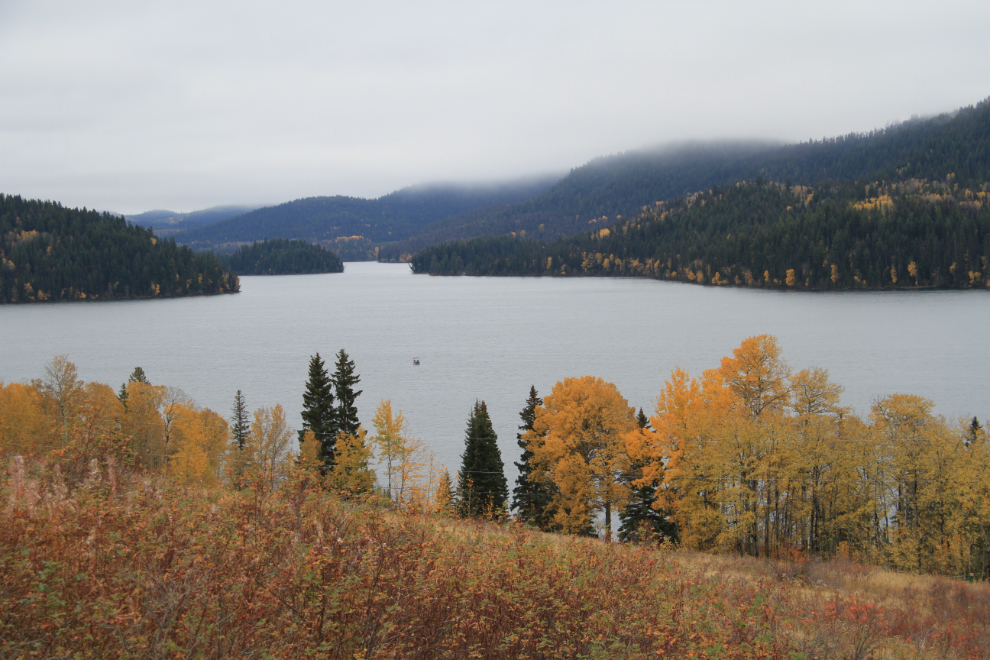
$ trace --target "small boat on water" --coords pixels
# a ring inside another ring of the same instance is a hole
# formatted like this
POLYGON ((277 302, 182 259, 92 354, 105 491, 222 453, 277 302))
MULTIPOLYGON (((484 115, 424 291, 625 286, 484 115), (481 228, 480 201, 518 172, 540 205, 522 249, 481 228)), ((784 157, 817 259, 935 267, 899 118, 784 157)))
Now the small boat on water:
POLYGON ((418 357, 414 357, 413 359, 413 363, 414 365, 418 365, 420 364, 420 360, 418 357))

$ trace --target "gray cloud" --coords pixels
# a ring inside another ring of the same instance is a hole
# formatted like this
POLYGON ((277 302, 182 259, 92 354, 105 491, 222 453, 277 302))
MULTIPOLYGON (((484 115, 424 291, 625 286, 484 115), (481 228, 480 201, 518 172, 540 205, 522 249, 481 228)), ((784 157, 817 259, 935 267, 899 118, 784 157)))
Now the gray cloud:
POLYGON ((406 185, 432 180, 475 180, 563 170, 600 155, 672 140, 753 137, 796 140, 867 130, 916 114, 930 114, 974 103, 990 94, 990 42, 984 34, 990 13, 987 3, 951 1, 939 6, 888 2, 810 4, 790 2, 632 2, 461 3, 185 2, 0 2, 0 191, 129 213, 162 207, 183 211, 225 203, 275 203, 303 196, 333 194, 377 196, 406 185))

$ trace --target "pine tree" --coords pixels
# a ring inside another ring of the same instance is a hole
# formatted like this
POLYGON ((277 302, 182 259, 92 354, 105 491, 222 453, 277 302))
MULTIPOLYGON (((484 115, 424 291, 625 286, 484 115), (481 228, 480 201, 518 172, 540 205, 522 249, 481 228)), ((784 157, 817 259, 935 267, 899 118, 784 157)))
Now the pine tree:
POLYGON ((355 405, 355 399, 361 394, 362 390, 354 391, 354 387, 360 382, 360 377, 354 373, 355 365, 342 348, 338 353, 334 373, 331 380, 336 392, 337 404, 335 411, 337 428, 340 433, 346 433, 354 435, 358 433, 359 422, 355 405))
POLYGON ((542 404, 534 385, 531 389, 524 408, 519 415, 524 424, 518 427, 521 433, 517 433, 517 443, 522 450, 521 461, 514 463, 519 473, 516 486, 513 490, 513 500, 512 507, 518 519, 536 525, 540 530, 549 531, 560 528, 553 521, 553 513, 551 508, 554 492, 554 486, 530 480, 534 469, 531 463, 534 454, 529 450, 528 442, 523 439, 523 433, 532 430, 537 410, 542 404))
POLYGON ((298 433, 301 447, 304 441, 305 431, 311 430, 320 444, 321 450, 321 458, 326 469, 331 468, 335 461, 335 445, 338 428, 331 380, 319 353, 311 358, 309 369, 309 376, 303 396, 302 429, 298 433))
MULTIPOLYGON (((676 524, 670 520, 668 516, 653 508, 654 503, 658 500, 656 484, 650 484, 639 486, 632 485, 632 482, 642 477, 642 465, 633 461, 631 471, 626 478, 632 489, 629 502, 619 514, 620 522, 618 537, 622 542, 641 542, 653 539, 663 539, 676 540, 677 534, 676 524)), ((641 407, 636 419, 640 428, 645 429, 649 427, 649 421, 641 407)))
POLYGON ((466 428, 465 447, 458 482, 458 506, 462 516, 475 518, 487 515, 498 516, 505 510, 508 498, 508 488, 504 473, 504 466, 497 443, 497 439, 484 401, 476 401, 466 428))
POLYGON ((232 414, 231 425, 231 429, 234 441, 237 446, 238 450, 243 450, 248 437, 250 427, 248 419, 248 414, 244 398, 241 391, 239 389, 235 396, 235 402, 232 414))

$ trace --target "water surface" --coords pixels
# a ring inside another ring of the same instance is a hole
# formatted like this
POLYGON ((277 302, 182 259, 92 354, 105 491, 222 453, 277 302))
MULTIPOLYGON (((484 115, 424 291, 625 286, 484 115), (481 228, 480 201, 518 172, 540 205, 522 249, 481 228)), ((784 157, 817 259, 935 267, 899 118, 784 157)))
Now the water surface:
POLYGON ((378 401, 387 398, 406 415, 412 433, 426 441, 453 471, 458 466, 467 419, 476 398, 487 401, 510 478, 516 478, 511 462, 519 458, 514 434, 531 384, 544 396, 560 378, 593 374, 615 383, 631 405, 650 411, 664 381, 677 365, 696 375, 716 365, 748 336, 765 333, 777 335, 786 361, 795 369, 820 365, 846 389, 844 403, 865 415, 875 399, 898 391, 933 398, 938 412, 950 417, 990 415, 986 373, 990 362, 990 296, 982 291, 808 293, 719 288, 647 280, 592 278, 443 278, 411 275, 406 264, 347 263, 344 274, 242 278, 241 294, 168 300, 62 303, 0 307, 0 379, 10 382, 38 377, 52 356, 65 353, 78 367, 81 378, 119 386, 139 364, 153 383, 179 386, 199 404, 229 416, 235 392, 242 389, 250 408, 283 404, 297 428, 310 355, 318 351, 329 364, 341 347, 355 360, 363 391, 357 402, 360 417, 368 428, 378 401))

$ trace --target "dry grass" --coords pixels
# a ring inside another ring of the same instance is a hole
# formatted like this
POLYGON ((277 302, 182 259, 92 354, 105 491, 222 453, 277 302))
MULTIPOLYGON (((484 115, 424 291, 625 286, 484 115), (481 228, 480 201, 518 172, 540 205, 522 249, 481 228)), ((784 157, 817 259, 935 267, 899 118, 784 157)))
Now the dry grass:
POLYGON ((540 533, 516 526, 446 519, 391 510, 379 504, 344 502, 322 493, 289 488, 275 494, 197 490, 179 487, 167 480, 108 473, 105 466, 69 480, 64 471, 24 470, 0 480, 0 657, 163 658, 195 657, 464 658, 631 658, 659 657, 804 660, 851 658, 981 658, 990 646, 988 587, 919 576, 899 576, 845 562, 776 562, 699 554, 540 533))

